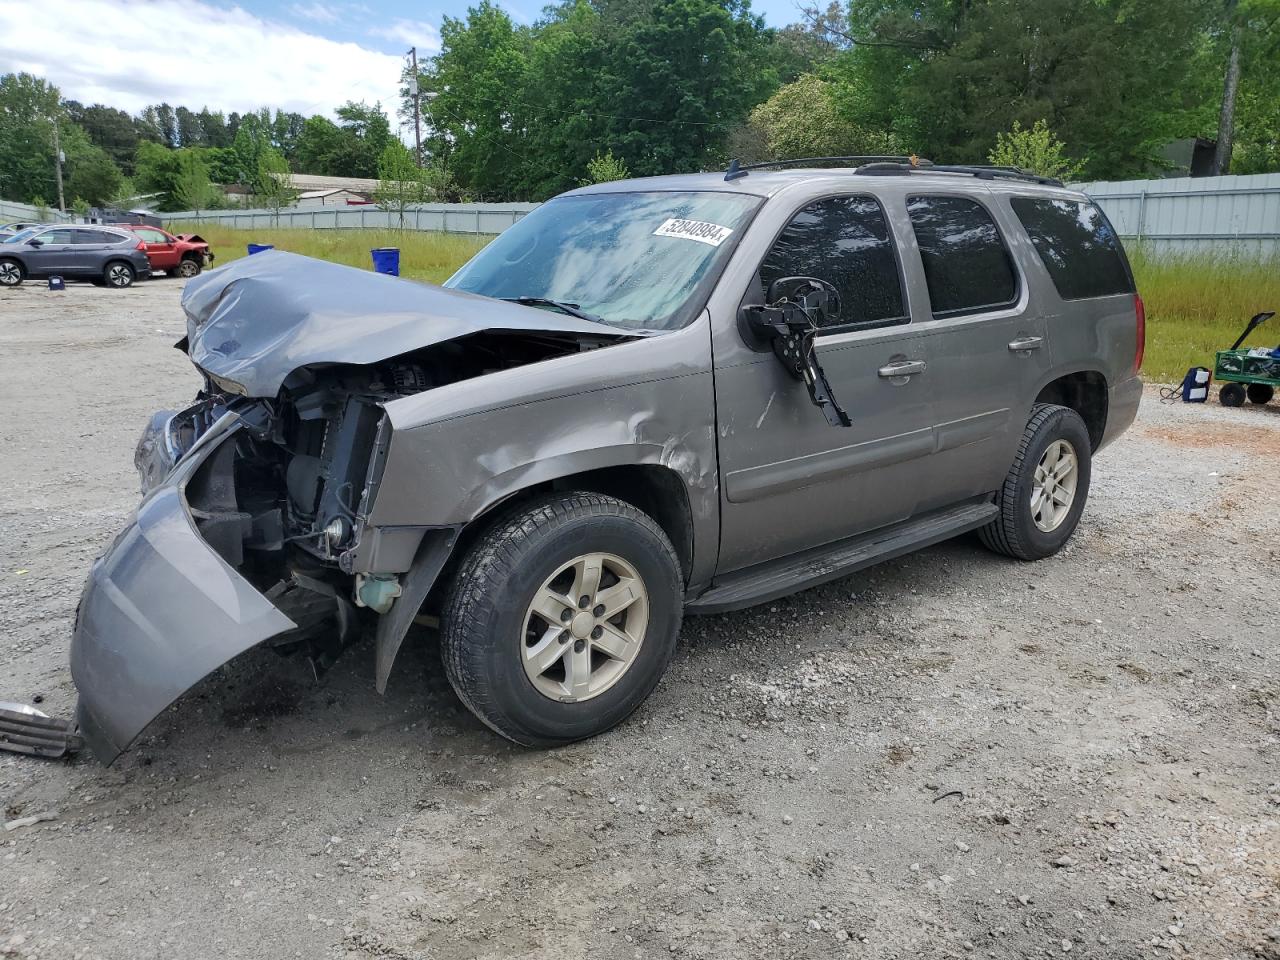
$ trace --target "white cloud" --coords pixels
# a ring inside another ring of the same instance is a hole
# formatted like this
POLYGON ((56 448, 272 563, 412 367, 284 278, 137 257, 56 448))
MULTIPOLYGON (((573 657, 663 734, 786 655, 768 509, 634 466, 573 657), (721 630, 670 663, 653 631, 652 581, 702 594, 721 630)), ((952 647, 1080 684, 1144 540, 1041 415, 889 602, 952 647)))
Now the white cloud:
MULTIPOLYGON (((321 37, 287 24, 265 20, 237 7, 219 8, 194 0, 55 0, 37 17, 26 3, 0 3, 0 62, 6 70, 25 71, 45 78, 61 89, 64 97, 88 103, 100 102, 132 112, 157 102, 242 112, 266 106, 325 116, 347 100, 379 101, 393 115, 403 61, 399 56, 321 37)), ((425 39, 435 28, 420 22, 425 39)))
POLYGON ((402 19, 395 19, 392 23, 386 26, 370 28, 367 35, 399 43, 407 49, 416 46, 420 58, 426 53, 438 51, 440 47, 440 35, 437 27, 425 21, 402 19))
POLYGON ((320 2, 315 2, 309 4, 295 3, 289 8, 291 14, 299 18, 322 23, 337 23, 341 18, 341 14, 332 7, 320 2))

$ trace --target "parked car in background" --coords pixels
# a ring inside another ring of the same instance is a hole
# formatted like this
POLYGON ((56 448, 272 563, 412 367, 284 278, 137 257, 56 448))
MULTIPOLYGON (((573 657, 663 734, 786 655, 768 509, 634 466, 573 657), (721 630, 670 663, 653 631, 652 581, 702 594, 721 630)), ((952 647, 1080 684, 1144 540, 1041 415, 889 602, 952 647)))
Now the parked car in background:
POLYGON ((0 287, 16 287, 26 279, 39 279, 57 275, 70 279, 82 279, 116 288, 127 288, 137 279, 145 279, 152 273, 143 241, 132 233, 109 227, 64 224, 34 228, 17 235, 0 245, 0 287))
POLYGON ((0 226, 0 242, 1 242, 27 229, 40 226, 39 224, 24 222, 14 222, 0 226))
POLYGON ((169 275, 187 278, 198 275, 205 266, 213 262, 214 256, 207 243, 199 236, 192 234, 173 235, 162 229, 145 224, 118 224, 116 228, 129 231, 142 240, 153 272, 163 271, 169 275))

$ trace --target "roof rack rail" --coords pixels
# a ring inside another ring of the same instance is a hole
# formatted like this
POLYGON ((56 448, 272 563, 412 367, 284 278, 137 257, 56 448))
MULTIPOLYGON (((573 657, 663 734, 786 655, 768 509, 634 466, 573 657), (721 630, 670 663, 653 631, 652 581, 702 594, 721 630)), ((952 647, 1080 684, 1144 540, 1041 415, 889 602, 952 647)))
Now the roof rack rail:
MULTIPOLYGON (((927 171, 931 173, 952 173, 969 175, 982 179, 1009 179, 1036 183, 1042 185, 1062 187, 1064 182, 1056 178, 1043 176, 1015 167, 988 165, 958 165, 930 164, 927 171)), ((859 167, 853 172, 862 175, 895 175, 913 172, 920 172, 921 167, 896 161, 873 162, 859 167)))
POLYGON ((882 163, 891 164, 895 166, 923 167, 931 166, 931 161, 914 156, 888 155, 861 155, 857 156, 840 156, 814 157, 769 161, 741 165, 737 159, 732 159, 724 177, 725 181, 731 181, 747 175, 750 170, 779 168, 803 165, 842 163, 854 163, 862 165, 882 163))

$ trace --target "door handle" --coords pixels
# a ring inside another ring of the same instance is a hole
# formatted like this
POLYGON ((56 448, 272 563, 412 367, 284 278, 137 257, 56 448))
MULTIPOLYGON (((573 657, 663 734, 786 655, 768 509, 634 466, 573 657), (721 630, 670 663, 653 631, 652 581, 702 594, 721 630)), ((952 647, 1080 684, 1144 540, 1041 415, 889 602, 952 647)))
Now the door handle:
POLYGON ((878 377, 886 379, 902 378, 925 373, 928 364, 923 360, 905 360, 892 362, 878 369, 878 377))
POLYGON ((1043 338, 1038 336, 1025 336, 1016 338, 1008 344, 1008 349, 1012 352, 1027 352, 1038 349, 1042 346, 1043 338))

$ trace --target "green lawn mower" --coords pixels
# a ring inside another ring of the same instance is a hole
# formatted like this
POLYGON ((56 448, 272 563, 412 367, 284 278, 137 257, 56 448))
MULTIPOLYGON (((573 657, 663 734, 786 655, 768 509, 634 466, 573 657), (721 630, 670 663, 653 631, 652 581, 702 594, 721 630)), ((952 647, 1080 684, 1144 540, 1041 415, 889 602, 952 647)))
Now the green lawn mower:
POLYGON ((1275 312, 1263 312, 1254 316, 1231 348, 1217 352, 1213 377, 1222 384, 1219 395, 1220 404, 1234 408, 1243 405, 1246 399, 1257 404, 1265 404, 1273 398, 1276 386, 1280 386, 1280 347, 1240 349, 1242 343, 1259 326, 1275 315, 1275 312))

